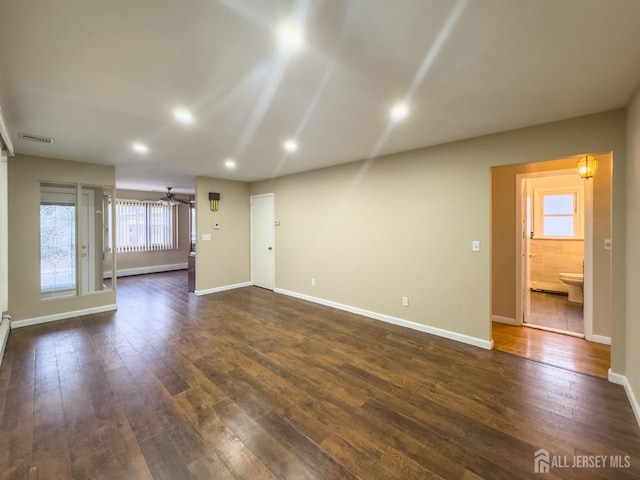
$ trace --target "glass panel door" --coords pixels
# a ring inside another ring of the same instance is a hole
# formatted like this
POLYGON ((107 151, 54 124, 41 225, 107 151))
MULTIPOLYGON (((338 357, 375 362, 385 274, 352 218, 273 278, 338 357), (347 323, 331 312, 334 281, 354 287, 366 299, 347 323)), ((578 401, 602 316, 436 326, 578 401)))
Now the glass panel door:
POLYGON ((40 246, 41 268, 41 290, 43 297, 50 297, 76 295, 77 289, 76 248, 76 188, 72 185, 63 185, 41 184, 40 218, 40 246))

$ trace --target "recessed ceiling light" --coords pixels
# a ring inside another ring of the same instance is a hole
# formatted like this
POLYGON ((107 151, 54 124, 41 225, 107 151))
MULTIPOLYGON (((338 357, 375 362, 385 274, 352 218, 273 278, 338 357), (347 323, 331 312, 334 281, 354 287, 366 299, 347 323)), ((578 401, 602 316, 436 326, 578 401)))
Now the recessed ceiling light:
POLYGON ((280 45, 285 48, 291 50, 297 49, 302 45, 303 37, 301 30, 290 25, 285 25, 280 28, 278 32, 278 36, 280 45))
POLYGON ((134 142, 132 145, 132 149, 137 153, 141 154, 145 154, 149 152, 149 148, 146 144, 139 142, 134 142))
POLYGON ((225 167, 229 169, 233 169, 236 167, 236 163, 232 158, 231 160, 230 158, 225 161, 225 167))
POLYGON ((283 145, 284 149, 288 152, 293 152, 297 151, 298 147, 298 143, 294 140, 286 140, 283 145))
POLYGON ((190 124, 194 121, 194 118, 191 112, 187 110, 182 108, 178 108, 173 111, 174 117, 177 121, 185 125, 190 124))
POLYGON ((405 103, 398 103, 392 107, 390 112, 390 116, 393 121, 398 121, 402 120, 408 116, 409 110, 409 106, 405 103))

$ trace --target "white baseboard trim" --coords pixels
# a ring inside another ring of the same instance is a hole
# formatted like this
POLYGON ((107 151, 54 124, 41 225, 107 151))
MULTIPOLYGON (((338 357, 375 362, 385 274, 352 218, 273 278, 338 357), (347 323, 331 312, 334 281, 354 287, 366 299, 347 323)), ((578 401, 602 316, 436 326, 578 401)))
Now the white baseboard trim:
POLYGON ((0 366, 1 366, 10 330, 10 316, 0 317, 0 366))
POLYGON ((609 369, 608 372, 608 380, 612 383, 618 384, 623 386, 627 395, 638 424, 640 425, 640 404, 626 376, 621 374, 616 373, 609 369))
MULTIPOLYGON (((165 272, 179 270, 184 270, 188 268, 188 264, 185 261, 184 263, 141 267, 134 268, 122 269, 117 270, 118 277, 122 277, 129 276, 145 274, 165 272)), ((103 275, 104 279, 112 278, 112 271, 105 271, 103 275)))
POLYGON ((593 334, 585 338, 589 341, 609 345, 611 345, 611 337, 608 337, 600 335, 593 334))
POLYGON ((499 323, 512 325, 516 326, 520 326, 522 325, 515 320, 517 319, 496 315, 491 315, 491 321, 499 323))
POLYGON ((195 290, 194 293, 196 296, 200 296, 215 293, 251 286, 254 285, 249 281, 235 284, 228 285, 202 290, 195 290))
POLYGON ((395 317, 370 311, 320 298, 282 289, 276 288, 274 292, 327 306, 352 313, 419 331, 427 333, 490 350, 493 343, 489 340, 485 340, 451 331, 442 329, 395 317))
POLYGON ((115 304, 111 304, 102 306, 73 311, 66 312, 27 319, 11 321, 11 329, 20 328, 45 323, 76 317, 116 310, 118 306, 115 304))

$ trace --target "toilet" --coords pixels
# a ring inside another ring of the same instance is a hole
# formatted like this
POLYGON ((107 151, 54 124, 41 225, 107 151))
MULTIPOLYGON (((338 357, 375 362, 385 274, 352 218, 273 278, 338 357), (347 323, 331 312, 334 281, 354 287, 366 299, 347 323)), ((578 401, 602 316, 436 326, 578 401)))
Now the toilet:
POLYGON ((576 303, 583 304, 583 291, 584 275, 581 273, 559 273, 559 277, 563 283, 568 284, 568 301, 576 303))

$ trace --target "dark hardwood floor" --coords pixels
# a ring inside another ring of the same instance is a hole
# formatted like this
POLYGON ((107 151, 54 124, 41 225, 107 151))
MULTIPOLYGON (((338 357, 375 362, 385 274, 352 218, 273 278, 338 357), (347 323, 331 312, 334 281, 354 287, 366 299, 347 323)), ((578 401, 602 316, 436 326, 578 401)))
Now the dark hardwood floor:
POLYGON ((297 479, 389 479, 640 478, 640 432, 622 387, 595 377, 579 374, 497 351, 488 351, 250 287, 201 297, 186 293, 186 274, 182 272, 119 279, 118 311, 12 330, 0 374, 0 474, 3 479, 297 479), (554 455, 628 455, 632 467, 623 469, 552 468, 548 475, 534 474, 534 452, 542 447, 554 455))

